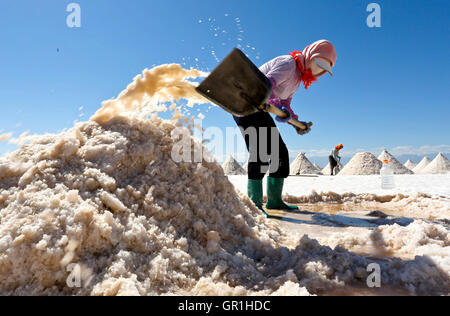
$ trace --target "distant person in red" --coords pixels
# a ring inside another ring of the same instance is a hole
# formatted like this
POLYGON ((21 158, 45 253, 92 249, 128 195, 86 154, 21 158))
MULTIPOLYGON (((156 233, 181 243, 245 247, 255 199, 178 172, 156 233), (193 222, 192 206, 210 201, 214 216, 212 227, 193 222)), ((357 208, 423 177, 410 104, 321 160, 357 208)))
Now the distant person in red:
POLYGON ((337 167, 340 166, 341 166, 341 158, 339 155, 340 150, 341 150, 345 147, 341 144, 337 145, 332 151, 330 156, 329 157, 330 166, 331 172, 331 176, 336 175, 337 173, 337 167))

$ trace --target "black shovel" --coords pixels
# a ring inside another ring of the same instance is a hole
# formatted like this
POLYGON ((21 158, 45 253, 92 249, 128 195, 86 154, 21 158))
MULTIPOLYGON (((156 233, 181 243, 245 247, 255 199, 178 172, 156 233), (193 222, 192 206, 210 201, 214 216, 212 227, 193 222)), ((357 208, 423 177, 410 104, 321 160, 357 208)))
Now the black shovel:
MULTIPOLYGON (((289 114, 274 106, 265 103, 269 97, 272 91, 272 85, 270 81, 246 56, 243 52, 238 49, 234 49, 219 65, 196 89, 197 92, 230 113, 236 116, 247 116, 259 111, 263 111, 272 113, 282 118, 287 118, 289 114)), ((314 125, 310 122, 308 126, 292 118, 288 122, 303 130, 314 125)))

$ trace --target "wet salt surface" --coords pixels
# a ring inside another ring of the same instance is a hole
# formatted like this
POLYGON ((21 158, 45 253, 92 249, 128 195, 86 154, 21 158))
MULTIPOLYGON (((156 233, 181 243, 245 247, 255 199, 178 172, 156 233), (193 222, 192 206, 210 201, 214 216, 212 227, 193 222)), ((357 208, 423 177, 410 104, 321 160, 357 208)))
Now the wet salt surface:
MULTIPOLYGON (((301 204, 298 211, 287 212, 279 210, 265 210, 273 217, 271 220, 278 223, 287 234, 296 236, 298 238, 303 235, 307 235, 312 238, 323 238, 336 233, 354 234, 356 236, 362 233, 368 233, 381 226, 388 225, 397 225, 403 227, 407 226, 414 222, 413 218, 389 216, 377 210, 360 210, 360 206, 356 205, 327 205, 301 204)), ((362 247, 358 247, 357 253, 370 256, 393 257, 394 253, 385 249, 374 249, 373 245, 369 243, 362 247)), ((447 223, 438 222, 448 228, 450 227, 447 223)))
MULTIPOLYGON (((268 211, 270 215, 279 217, 271 220, 278 223, 284 232, 291 237, 285 241, 285 245, 295 246, 295 241, 305 236, 316 239, 323 245, 328 245, 332 247, 342 246, 354 253, 378 263, 383 262, 390 265, 400 262, 408 263, 417 260, 416 253, 412 252, 400 252, 385 245, 380 233, 389 225, 406 227, 414 222, 414 218, 400 218, 388 215, 377 210, 371 211, 367 209, 363 210, 358 205, 338 204, 325 205, 309 204, 301 204, 299 212, 288 212, 272 210, 268 211)), ((398 287, 387 284, 382 280, 381 288, 371 288, 357 284, 347 284, 343 287, 337 287, 331 290, 323 291, 319 290, 314 294, 326 296, 402 296, 414 294, 402 287, 398 287)), ((438 250, 440 259, 448 261, 450 254, 448 243, 449 234, 443 239, 447 246, 443 249, 438 250)), ((445 231, 450 232, 450 226, 448 222, 440 222, 436 223, 428 223, 428 225, 442 225, 445 231)), ((448 267, 441 272, 445 275, 443 282, 449 284, 449 272, 448 267)), ((426 255, 422 258, 433 266, 437 263, 431 258, 426 255)))
MULTIPOLYGON (((321 244, 333 247, 340 246, 367 259, 393 264, 399 261, 409 265, 418 260, 432 266, 439 265, 444 277, 441 281, 449 287, 450 263, 449 187, 447 184, 450 179, 449 175, 396 175, 397 189, 388 191, 379 189, 379 176, 311 177, 291 177, 286 180, 285 190, 288 194, 284 198, 286 202, 298 205, 301 211, 297 213, 288 213, 281 211, 269 211, 271 215, 281 217, 272 221, 277 222, 288 237, 285 244, 294 247, 297 240, 305 236, 318 240, 321 244), (435 235, 437 228, 442 234, 435 235), (428 239, 434 235, 437 239, 428 239)), ((380 289, 375 289, 348 284, 343 288, 337 288, 329 292, 316 292, 320 295, 398 295, 413 294, 400 287, 385 285, 380 289)), ((238 190, 245 190, 246 178, 237 176, 228 176, 238 190)))
MULTIPOLYGON (((346 176, 332 177, 328 176, 310 177, 290 177, 285 180, 284 192, 286 201, 303 205, 309 205, 314 210, 322 210, 328 213, 335 214, 341 211, 352 210, 378 210, 393 216, 431 220, 442 219, 450 220, 450 174, 444 175, 395 175, 396 188, 392 190, 382 190, 380 176, 373 175, 365 176, 346 176)), ((239 191, 246 192, 247 178, 243 176, 229 176, 230 180, 239 191)), ((264 193, 266 188, 264 182, 264 193)))

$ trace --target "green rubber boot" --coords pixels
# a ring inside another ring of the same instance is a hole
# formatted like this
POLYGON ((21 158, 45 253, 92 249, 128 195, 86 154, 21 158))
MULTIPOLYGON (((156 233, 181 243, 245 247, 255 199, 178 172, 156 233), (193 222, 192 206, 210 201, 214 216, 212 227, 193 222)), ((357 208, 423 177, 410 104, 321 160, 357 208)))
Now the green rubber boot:
POLYGON ((268 200, 266 204, 266 209, 279 210, 298 210, 298 207, 285 204, 282 199, 282 195, 284 182, 284 178, 276 178, 268 177, 267 182, 267 194, 268 200))
POLYGON ((258 208, 267 216, 269 215, 263 210, 263 185, 262 180, 256 180, 248 179, 248 195, 249 197, 258 208))

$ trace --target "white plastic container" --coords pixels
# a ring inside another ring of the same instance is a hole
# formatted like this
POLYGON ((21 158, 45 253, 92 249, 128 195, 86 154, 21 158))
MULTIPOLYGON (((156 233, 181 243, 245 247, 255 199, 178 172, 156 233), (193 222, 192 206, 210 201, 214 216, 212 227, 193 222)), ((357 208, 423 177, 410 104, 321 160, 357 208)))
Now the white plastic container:
POLYGON ((394 172, 391 167, 390 165, 390 161, 384 159, 382 169, 380 170, 381 180, 381 185, 382 189, 389 190, 394 189, 395 187, 394 176, 394 172))

